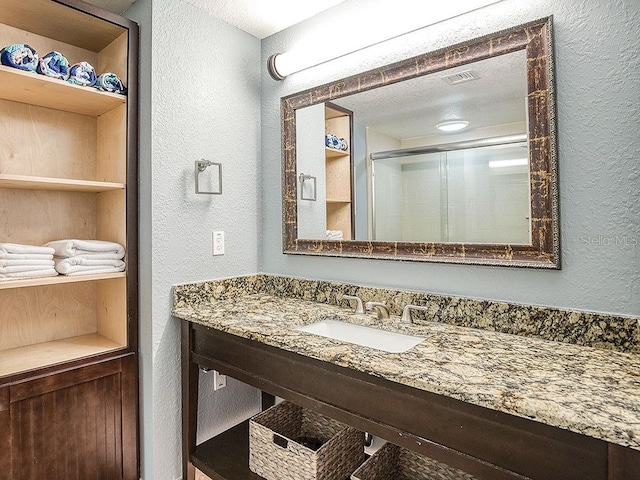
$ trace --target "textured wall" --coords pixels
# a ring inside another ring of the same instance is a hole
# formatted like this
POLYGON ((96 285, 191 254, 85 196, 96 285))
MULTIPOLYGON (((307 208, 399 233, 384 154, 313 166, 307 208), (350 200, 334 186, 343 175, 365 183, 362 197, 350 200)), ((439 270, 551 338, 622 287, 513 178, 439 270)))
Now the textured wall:
MULTIPOLYGON (((171 284, 253 273, 257 270, 257 207, 259 199, 260 77, 260 41, 181 0, 139 0, 127 14, 141 23, 143 41, 141 138, 142 142, 141 172, 141 326, 143 450, 143 479, 172 480, 181 476, 180 322, 171 317, 171 284), (202 157, 223 163, 223 196, 214 196, 194 194, 193 162, 202 157), (226 254, 214 258, 211 254, 213 229, 226 231, 226 254), (151 42, 153 46, 152 63, 149 60, 151 42)), ((260 397, 258 391, 234 382, 219 392, 211 392, 212 375, 202 378, 207 397, 200 419, 201 434, 210 434, 258 409, 260 397)))
MULTIPOLYGON (((318 140, 324 138, 325 126, 325 109, 323 105, 319 104, 296 111, 296 123, 302 127, 296 130, 296 144, 300 153, 298 157, 297 166, 298 174, 310 175, 316 177, 315 188, 316 201, 302 200, 300 193, 298 195, 298 216, 300 220, 298 227, 299 238, 326 238, 326 180, 325 157, 325 146, 323 142, 318 140)), ((310 198, 314 195, 313 183, 311 179, 304 182, 304 189, 305 197, 310 198)), ((303 190, 303 183, 298 180, 299 192, 303 190)))
MULTIPOLYGON (((261 270, 265 272, 509 301, 623 314, 640 314, 640 265, 638 254, 640 247, 640 134, 640 82, 636 81, 640 73, 640 2, 633 0, 602 2, 594 0, 504 0, 498 4, 434 25, 385 43, 298 73, 278 83, 263 74, 262 87, 262 235, 261 270), (273 167, 281 162, 280 142, 279 97, 407 57, 553 14, 554 18, 558 110, 562 271, 541 271, 525 269, 282 255, 280 170, 273 167)), ((262 42, 262 63, 271 53, 287 51, 311 34, 336 30, 335 23, 355 19, 368 8, 365 0, 348 0, 344 4, 268 38, 262 42)), ((407 19, 414 18, 411 12, 406 12, 407 19)))

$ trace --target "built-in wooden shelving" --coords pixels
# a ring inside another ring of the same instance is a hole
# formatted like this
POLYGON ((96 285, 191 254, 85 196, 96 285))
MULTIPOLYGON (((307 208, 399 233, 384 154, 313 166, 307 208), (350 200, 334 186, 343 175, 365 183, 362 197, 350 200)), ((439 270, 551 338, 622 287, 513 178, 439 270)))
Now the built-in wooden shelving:
POLYGON ((126 273, 124 272, 90 275, 80 275, 76 276, 60 275, 54 277, 38 278, 29 278, 25 279, 0 281, 0 290, 44 286, 60 285, 72 283, 89 282, 122 278, 126 278, 126 273))
POLYGON ((341 231, 345 240, 350 240, 353 236, 352 165, 351 145, 352 139, 352 112, 330 104, 325 104, 325 134, 332 134, 347 141, 347 150, 342 150, 329 147, 325 147, 326 197, 326 226, 327 230, 341 231))
POLYGON ((94 88, 74 85, 67 82, 41 75, 34 72, 29 72, 5 66, 0 66, 0 98, 7 100, 90 116, 98 116, 125 104, 127 98, 123 95, 100 91, 94 88))
POLYGON ((48 242, 69 239, 111 241, 125 247, 125 271, 116 273, 9 279, 16 266, 29 267, 41 262, 53 264, 49 257, 0 259, 0 402, 0 478, 100 478, 138 480, 138 383, 137 334, 138 330, 137 227, 138 202, 137 187, 137 87, 139 27, 134 22, 79 0, 3 0, 0 10, 0 47, 27 42, 41 57, 52 51, 60 52, 72 64, 88 61, 98 74, 113 72, 129 87, 126 96, 81 86, 33 72, 0 65, 0 243, 42 246, 48 242))
POLYGON ((7 188, 33 190, 40 190, 80 192, 91 192, 95 193, 104 192, 112 190, 121 190, 125 189, 125 183, 91 181, 49 177, 43 177, 23 175, 18 175, 0 174, 0 188, 7 188))
POLYGON ((342 157, 347 156, 350 154, 349 150, 340 150, 329 147, 325 147, 325 156, 327 159, 332 158, 338 158, 342 157))
POLYGON ((89 334, 75 337, 71 337, 0 351, 0 377, 50 366, 123 348, 126 347, 99 334, 89 334))
MULTIPOLYGON (((75 85, 59 79, 2 65, 0 69, 0 126, 5 130, 0 138, 0 243, 39 245, 62 239, 95 239, 116 242, 125 246, 127 267, 136 258, 136 247, 128 235, 130 216, 136 216, 135 199, 129 194, 136 162, 131 146, 135 144, 130 96, 101 91, 95 88, 75 85)), ((121 273, 0 280, 0 385, 15 374, 25 379, 25 372, 58 365, 130 346, 131 276, 133 269, 121 273)), ((109 22, 92 12, 46 0, 8 0, 0 12, 0 46, 25 42, 41 55, 58 50, 72 63, 86 61, 95 67, 96 74, 113 72, 135 89, 137 60, 130 62, 131 47, 138 39, 129 35, 130 21, 120 22, 114 15, 109 22)))

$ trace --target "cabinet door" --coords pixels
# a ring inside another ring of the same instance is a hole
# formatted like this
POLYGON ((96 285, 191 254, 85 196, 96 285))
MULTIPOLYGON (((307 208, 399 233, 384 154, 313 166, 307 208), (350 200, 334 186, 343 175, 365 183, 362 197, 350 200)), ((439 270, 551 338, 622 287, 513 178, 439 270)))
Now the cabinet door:
MULTIPOLYGON (((33 480, 45 478, 49 480, 95 480, 137 479, 136 423, 137 419, 135 380, 135 355, 101 363, 58 374, 24 382, 9 387, 10 441, 12 480, 33 480)), ((0 405, 0 423, 2 413, 0 405)))
POLYGON ((11 480, 10 474, 11 470, 11 434, 9 408, 9 387, 0 388, 0 479, 4 479, 11 480))

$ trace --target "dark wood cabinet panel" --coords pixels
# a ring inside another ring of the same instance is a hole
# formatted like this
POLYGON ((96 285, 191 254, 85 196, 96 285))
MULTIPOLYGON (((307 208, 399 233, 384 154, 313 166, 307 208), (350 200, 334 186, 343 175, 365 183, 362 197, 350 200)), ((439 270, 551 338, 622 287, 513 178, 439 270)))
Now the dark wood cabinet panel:
POLYGON ((130 368, 135 365, 135 355, 21 383, 8 388, 9 394, 10 438, 10 452, 12 480, 92 480, 137 479, 137 468, 125 465, 125 458, 136 458, 136 427, 123 420, 135 416, 126 397, 127 378, 135 374, 130 368), (133 452, 123 450, 131 449, 133 444, 133 452))
POLYGON ((10 475, 11 469, 11 434, 10 421, 9 398, 9 387, 0 388, 0 478, 4 479, 3 475, 10 475))
POLYGON ((623 479, 635 479, 640 478, 640 455, 637 451, 617 445, 609 444, 609 474, 608 479, 612 480, 623 479))

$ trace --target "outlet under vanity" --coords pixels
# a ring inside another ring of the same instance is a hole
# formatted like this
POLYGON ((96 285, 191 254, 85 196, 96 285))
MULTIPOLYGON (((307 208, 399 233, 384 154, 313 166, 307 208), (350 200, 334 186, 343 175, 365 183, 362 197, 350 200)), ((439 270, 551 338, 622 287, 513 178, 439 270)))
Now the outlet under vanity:
POLYGON ((248 469, 248 430, 247 421, 197 446, 198 368, 214 369, 263 391, 263 407, 271 405, 275 395, 483 479, 545 478, 572 479, 629 479, 640 471, 640 329, 637 319, 375 288, 266 275, 257 275, 173 287, 174 316, 182 321, 184 479, 192 479, 195 466, 213 479, 260 479, 248 469), (389 352, 299 330, 324 319, 425 338, 404 352, 389 352), (357 314, 344 296, 358 296, 365 301, 386 301, 391 315, 386 320, 373 313, 357 314), (413 311, 413 323, 402 322, 400 315, 405 304, 425 305, 427 311, 413 311))

